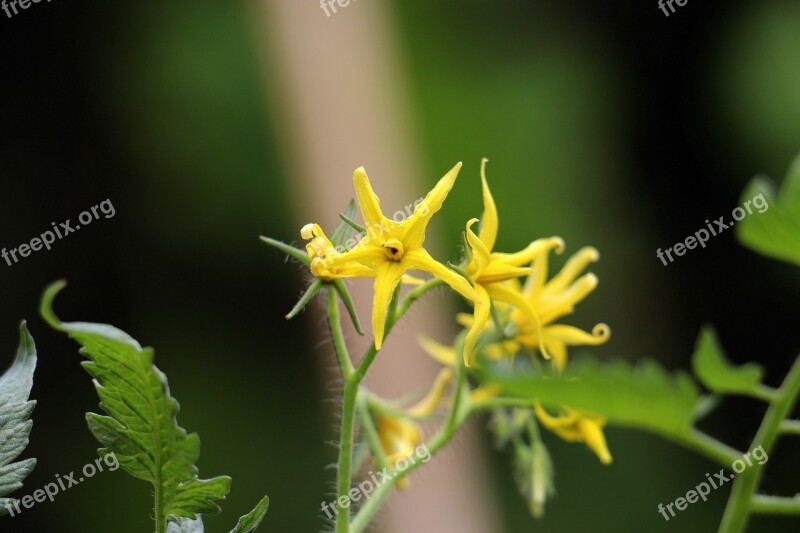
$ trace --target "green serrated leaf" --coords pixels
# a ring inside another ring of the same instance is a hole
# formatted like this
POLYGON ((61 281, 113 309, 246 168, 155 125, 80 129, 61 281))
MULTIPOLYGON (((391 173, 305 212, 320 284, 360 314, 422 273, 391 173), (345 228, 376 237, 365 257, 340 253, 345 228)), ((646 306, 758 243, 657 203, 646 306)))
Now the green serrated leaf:
POLYGON ((603 363, 591 358, 583 358, 572 363, 563 374, 555 375, 544 375, 540 373, 495 373, 490 380, 497 382, 505 395, 538 400, 551 407, 567 406, 585 412, 606 417, 609 423, 642 429, 666 435, 682 436, 689 432, 699 395, 696 384, 684 373, 669 374, 654 361, 644 361, 635 367, 623 360, 603 363))
MULTIPOLYGON (((12 463, 27 447, 32 426, 30 416, 35 407, 36 401, 29 401, 37 359, 35 344, 24 321, 20 327, 20 342, 16 358, 12 365, 0 379, 0 496, 5 496, 22 487, 22 483, 35 467, 36 459, 27 459, 16 463, 12 463)), ((7 514, 12 510, 19 512, 14 506, 18 501, 10 498, 0 498, 0 516, 7 514)))
POLYGON ((269 505, 269 498, 264 496, 252 511, 241 517, 237 524, 231 533, 250 533, 256 530, 260 525, 267 513, 269 505))
POLYGON ((762 177, 755 177, 746 188, 742 196, 742 204, 759 197, 769 208, 755 209, 737 225, 737 235, 742 244, 765 256, 789 262, 800 266, 800 155, 791 164, 778 195, 775 186, 769 179, 762 177))
POLYGON ((200 441, 197 434, 189 434, 177 424, 178 402, 170 395, 166 377, 153 363, 154 353, 151 348, 143 348, 128 334, 110 325, 78 322, 62 323, 52 311, 52 300, 66 284, 58 281, 46 289, 41 306, 41 315, 53 328, 66 333, 82 345, 81 353, 88 358, 82 365, 94 379, 101 407, 108 416, 91 413, 86 416, 91 433, 106 447, 98 451, 102 455, 114 452, 122 468, 134 476, 149 482, 154 486, 157 531, 164 531, 168 518, 181 517, 193 520, 201 513, 213 513, 221 511, 216 501, 224 500, 229 490, 230 478, 226 476, 199 480, 196 464, 200 454, 200 441))
POLYGON ((737 367, 731 364, 726 358, 715 333, 711 328, 705 327, 700 333, 692 360, 693 370, 703 385, 713 392, 739 394, 758 395, 762 385, 763 370, 758 364, 750 363, 737 367))

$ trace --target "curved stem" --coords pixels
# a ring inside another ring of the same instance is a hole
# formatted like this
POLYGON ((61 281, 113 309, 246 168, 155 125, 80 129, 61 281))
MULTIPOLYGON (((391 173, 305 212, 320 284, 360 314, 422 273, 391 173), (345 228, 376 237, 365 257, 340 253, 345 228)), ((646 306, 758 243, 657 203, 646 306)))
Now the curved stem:
POLYGON ((743 453, 696 429, 692 429, 683 437, 676 438, 671 436, 672 440, 689 448, 723 466, 729 468, 733 462, 741 458, 743 453))
MULTIPOLYGON (((780 431, 782 423, 790 413, 800 391, 800 356, 794 364, 774 398, 754 439, 750 449, 762 447, 765 457, 769 454, 780 431)), ((720 533, 738 533, 743 531, 748 521, 749 513, 753 511, 758 501, 764 502, 754 497, 761 477, 763 464, 757 462, 748 467, 736 477, 726 509, 719 529, 720 533)))

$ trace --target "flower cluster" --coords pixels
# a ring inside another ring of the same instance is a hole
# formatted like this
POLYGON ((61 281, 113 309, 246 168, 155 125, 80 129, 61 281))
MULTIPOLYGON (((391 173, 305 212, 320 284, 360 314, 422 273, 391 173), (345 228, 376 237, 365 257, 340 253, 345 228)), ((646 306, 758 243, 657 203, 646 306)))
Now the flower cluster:
MULTIPOLYGON (((427 225, 443 205, 461 169, 461 162, 454 166, 414 208, 407 217, 386 217, 363 167, 355 170, 353 178, 363 225, 353 220, 354 211, 342 216, 343 221, 330 240, 319 225, 312 223, 302 227, 301 236, 308 242, 302 259, 319 284, 335 284, 344 302, 350 301, 340 281, 344 278, 374 278, 372 318, 373 350, 377 354, 396 320, 402 315, 398 305, 403 284, 416 284, 415 292, 446 284, 470 304, 472 313, 460 313, 455 319, 465 328, 451 345, 440 344, 429 338, 421 338, 422 348, 444 367, 426 397, 414 406, 405 408, 368 394, 365 401, 370 423, 376 434, 377 459, 387 462, 405 454, 424 439, 420 421, 433 416, 442 407, 451 407, 451 411, 471 412, 498 399, 499 390, 489 381, 482 382, 480 369, 490 365, 511 364, 523 353, 534 362, 545 360, 550 372, 561 373, 567 365, 569 346, 603 344, 611 334, 606 324, 597 324, 590 333, 559 321, 573 312, 575 305, 597 288, 597 276, 583 271, 600 257, 596 249, 589 247, 578 250, 552 278, 547 275, 550 253, 562 254, 566 245, 560 237, 538 238, 519 251, 506 254, 495 250, 500 225, 497 209, 486 176, 486 158, 481 165, 483 216, 466 221, 463 237, 464 257, 456 264, 436 260, 424 246, 427 225), (455 376, 469 373, 462 390, 455 376), (428 279, 410 276, 409 271, 428 273, 428 279), (446 390, 452 382, 454 391, 448 399, 446 390), (356 235, 342 246, 346 234, 356 235)), ((612 460, 602 431, 605 419, 564 406, 549 406, 551 413, 536 400, 529 405, 511 408, 499 402, 510 419, 524 422, 509 434, 534 426, 536 421, 567 441, 582 441, 606 464, 612 460)), ((537 459, 531 463, 542 464, 538 431, 528 450, 534 450, 537 459)), ((543 495, 542 486, 532 491, 543 495)))

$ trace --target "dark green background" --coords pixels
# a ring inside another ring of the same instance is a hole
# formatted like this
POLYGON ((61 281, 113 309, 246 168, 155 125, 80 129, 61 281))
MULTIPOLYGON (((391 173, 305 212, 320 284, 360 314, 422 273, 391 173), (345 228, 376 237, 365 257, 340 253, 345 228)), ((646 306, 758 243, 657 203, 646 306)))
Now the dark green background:
MULTIPOLYGON (((118 213, 11 267, 0 261, 0 349, 10 364, 19 319, 27 318, 41 354, 34 395, 39 400, 29 452, 40 461, 21 493, 26 494, 94 459, 96 446, 82 417, 98 403, 74 344, 48 329, 37 317, 37 300, 46 283, 65 277, 71 284, 55 304, 61 318, 111 322, 156 349, 157 365, 169 375, 172 391, 182 404, 180 424, 202 436, 201 475, 232 474, 235 484, 221 516, 206 518, 209 531, 225 531, 266 492, 273 501, 264 531, 310 533, 326 527, 318 504, 330 496, 335 430, 335 388, 326 382, 308 332, 324 325, 308 314, 286 324, 283 318, 305 282, 305 274, 256 240, 259 233, 294 241, 300 221, 314 216, 288 212, 286 188, 295 177, 284 165, 282 126, 270 113, 280 106, 277 82, 264 81, 246 5, 239 2, 57 2, 37 4, 10 21, 0 12, 0 247, 12 248, 109 197, 118 213)), ((410 77, 408 90, 429 185, 458 159, 466 163, 462 179, 437 220, 441 235, 454 243, 466 220, 480 213, 476 175, 481 156, 491 156, 490 175, 502 221, 499 249, 517 249, 538 236, 562 235, 572 252, 589 243, 600 249, 603 260, 593 268, 602 283, 570 322, 586 328, 600 320, 612 325, 612 342, 593 351, 604 356, 655 357, 671 368, 686 368, 697 331, 704 322, 714 323, 733 361, 761 361, 775 385, 800 349, 797 327, 800 286, 797 270, 742 249, 729 231, 665 268, 654 255, 737 206, 743 185, 758 171, 779 179, 800 146, 800 3, 788 1, 691 1, 667 19, 653 1, 401 1, 391 7, 410 77)), ((531 519, 510 478, 509 456, 492 454, 492 482, 484 494, 502 509, 506 531, 715 531, 728 491, 721 489, 666 524, 655 509, 695 487, 715 465, 651 436, 612 428, 607 435, 616 462, 605 468, 581 446, 550 439, 558 490, 542 522, 531 519)), ((17 517, 0 519, 2 531, 149 531, 149 487, 119 472, 103 474, 17 517)), ((746 447, 763 412, 758 404, 727 400, 705 429, 739 448, 746 447)), ((785 440, 769 460, 766 491, 790 494, 798 491, 797 441, 785 440)), ((797 521, 758 519, 752 531, 797 531, 797 521)))

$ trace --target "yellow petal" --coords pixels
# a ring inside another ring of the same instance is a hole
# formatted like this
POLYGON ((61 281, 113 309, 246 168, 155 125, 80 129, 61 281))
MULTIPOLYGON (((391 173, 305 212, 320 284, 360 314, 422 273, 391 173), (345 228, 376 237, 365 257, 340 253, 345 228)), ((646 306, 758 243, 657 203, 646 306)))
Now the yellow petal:
POLYGON ((529 320, 531 325, 538 340, 538 346, 540 351, 545 359, 550 359, 550 355, 546 347, 543 342, 542 327, 542 322, 540 318, 532 307, 530 303, 521 293, 499 284, 492 284, 487 286, 488 293, 492 299, 510 304, 517 308, 529 320))
POLYGON ((605 437, 600 425, 597 421, 587 417, 581 417, 577 423, 578 429, 581 433, 584 441, 587 445, 598 457, 603 464, 610 464, 612 461, 612 457, 609 451, 605 437))
POLYGON ((437 409, 442 399, 445 389, 454 376, 452 369, 448 368, 444 368, 440 370, 435 381, 427 395, 415 405, 406 410, 412 416, 429 416, 437 409))
POLYGON ((456 318, 456 322, 460 325, 464 327, 471 327, 474 320, 473 314, 469 313, 461 313, 457 313, 456 318))
POLYGON ((596 325, 590 333, 568 325, 558 325, 548 326, 544 328, 544 334, 546 338, 555 338, 566 345, 599 345, 608 341, 611 333, 609 327, 605 324, 601 323, 596 325))
POLYGON ((333 253, 324 259, 324 268, 333 269, 337 267, 341 267, 348 263, 358 263, 369 268, 376 269, 381 265, 390 261, 387 256, 383 247, 372 243, 365 237, 362 241, 350 250, 343 253, 333 253))
POLYGON ((456 357, 455 352, 452 347, 443 345, 426 336, 421 336, 418 341, 423 350, 436 361, 447 367, 454 367, 456 363, 456 357))
POLYGON ((495 254, 492 254, 490 261, 486 268, 482 271, 476 282, 483 284, 495 283, 499 282, 530 275, 533 270, 529 267, 518 267, 509 265, 495 259, 495 254))
POLYGON ((425 232, 427 225, 431 218, 437 211, 441 209, 442 205, 453 186, 463 163, 458 162, 444 177, 442 177, 433 189, 426 195, 425 199, 414 208, 414 213, 405 221, 401 224, 402 228, 402 237, 407 249, 412 248, 421 247, 425 239, 425 232))
POLYGON ((484 210, 481 222, 480 239, 486 246, 489 250, 493 249, 496 242, 496 238, 498 233, 499 221, 496 206, 487 181, 485 171, 486 164, 490 160, 483 158, 481 165, 481 174, 484 210))
POLYGON ((513 253, 495 253, 498 260, 513 266, 521 266, 529 264, 538 257, 545 256, 553 249, 559 254, 563 252, 565 245, 564 241, 559 237, 549 237, 551 238, 538 239, 519 252, 513 253))
POLYGON ((465 278, 433 259, 424 248, 420 248, 410 251, 406 251, 402 261, 408 270, 416 269, 429 272, 435 277, 442 280, 452 288, 470 301, 474 301, 477 297, 475 290, 465 278))
POLYGON ((565 290, 555 294, 551 294, 547 289, 542 293, 541 306, 544 310, 541 314, 541 318, 544 323, 548 323, 558 317, 572 313, 574 310, 574 305, 582 300, 596 288, 598 284, 598 279, 594 274, 590 273, 581 277, 565 290))
POLYGON ((377 268, 374 289, 373 311, 372 320, 375 345, 376 349, 380 349, 382 345, 384 335, 387 316, 388 306, 391 300, 395 289, 400 281, 405 269, 402 263, 390 261, 386 261, 377 268))
POLYGON ((472 280, 474 280, 481 276, 482 272, 490 264, 490 250, 478 236, 472 231, 471 226, 479 220, 474 218, 466 223, 466 234, 467 240, 472 250, 472 258, 467 270, 472 280))
POLYGON ((568 412, 559 416, 552 416, 544 409, 538 401, 534 405, 534 410, 537 418, 544 427, 556 433, 561 437, 567 440, 573 441, 580 438, 580 433, 573 427, 578 420, 578 416, 576 412, 568 412))
POLYGON ((552 365, 558 372, 562 372, 566 368, 568 356, 566 345, 559 340, 550 338, 548 338, 545 332, 544 343, 548 351, 552 358, 552 365))
POLYGON ((402 278, 402 283, 405 284, 418 286, 424 284, 427 280, 420 278, 408 274, 404 274, 402 278))
POLYGON ((498 385, 494 384, 489 384, 491 385, 482 386, 475 389, 470 393, 470 400, 476 403, 494 398, 500 394, 501 389, 498 385))
POLYGON ((599 253, 594 247, 584 247, 571 257, 566 263, 560 272, 549 281, 547 285, 547 291, 557 292, 564 289, 575 280, 586 267, 591 263, 599 260, 599 253))
POLYGON ((375 227, 380 227, 385 218, 380 207, 380 200, 374 192, 372 188, 368 177, 363 166, 356 169, 353 176, 354 184, 359 204, 365 224, 365 228, 369 230, 375 227))
POLYGON ((480 285, 476 285, 475 290, 478 296, 474 303, 474 320, 467 334, 464 342, 463 353, 464 363, 466 367, 471 367, 472 354, 480 334, 483 330, 489 318, 491 309, 491 300, 489 295, 485 288, 480 285))

